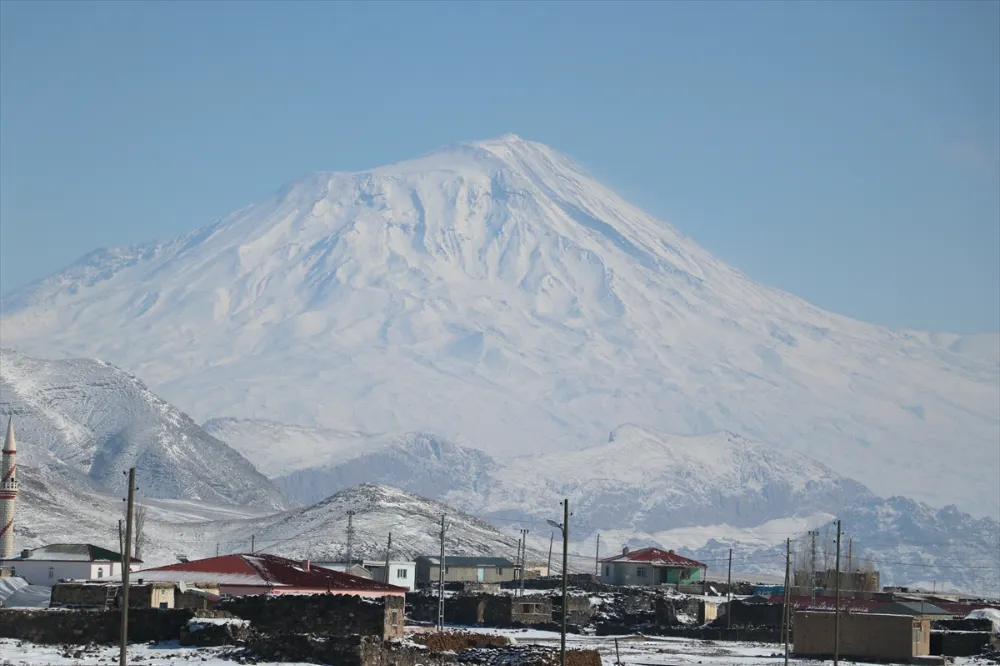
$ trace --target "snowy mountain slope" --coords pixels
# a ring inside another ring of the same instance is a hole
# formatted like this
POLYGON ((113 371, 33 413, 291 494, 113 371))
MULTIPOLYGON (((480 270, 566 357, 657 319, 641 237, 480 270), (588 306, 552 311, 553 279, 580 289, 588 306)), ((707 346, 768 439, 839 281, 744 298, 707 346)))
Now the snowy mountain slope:
POLYGON ((80 359, 47 362, 8 350, 0 350, 0 417, 14 416, 20 464, 63 470, 67 467, 87 476, 98 485, 112 491, 122 491, 127 481, 121 472, 135 465, 144 496, 187 499, 281 509, 288 504, 276 488, 245 459, 221 442, 205 434, 190 418, 151 393, 140 380, 105 362, 80 359))
MULTIPOLYGON (((574 508, 576 529, 588 532, 612 529, 657 532, 679 527, 726 524, 736 527, 751 527, 773 519, 833 511, 874 497, 868 489, 801 455, 782 451, 726 432, 691 437, 669 436, 628 424, 615 430, 606 444, 575 451, 502 459, 426 435, 412 434, 400 437, 389 444, 354 453, 352 460, 297 471, 274 480, 277 486, 291 498, 307 505, 362 481, 390 485, 466 508, 485 517, 543 522, 565 496, 574 508)), ((282 440, 279 427, 272 430, 282 440)))
MULTIPOLYGON (((216 418, 205 422, 201 427, 205 432, 230 446, 253 463, 262 473, 272 478, 288 474, 300 469, 335 464, 372 450, 380 445, 380 436, 368 433, 289 425, 261 419, 216 418)), ((325 493, 312 500, 316 502, 332 493, 325 493)))
POLYGON ((630 205, 550 148, 510 136, 453 146, 411 161, 360 173, 318 173, 291 184, 273 196, 176 240, 94 252, 60 273, 5 296, 1 323, 5 343, 34 353, 100 356, 142 376, 164 396, 204 419, 225 414, 365 432, 432 431, 498 455, 578 448, 625 422, 688 435, 726 429, 811 456, 882 494, 912 494, 936 504, 957 502, 970 511, 1000 516, 1000 500, 987 493, 1000 473, 1000 367, 996 355, 1000 334, 969 338, 880 328, 821 311, 788 294, 755 284, 664 224, 630 205))
MULTIPOLYGON (((440 522, 442 514, 446 514, 446 550, 452 555, 477 555, 516 558, 518 538, 496 528, 487 522, 447 505, 390 487, 374 484, 363 484, 344 490, 315 505, 260 519, 178 527, 178 537, 196 540, 203 537, 218 539, 234 552, 246 549, 253 534, 256 550, 294 558, 309 558, 317 561, 342 559, 346 550, 348 511, 353 510, 355 535, 352 548, 354 556, 376 559, 384 559, 388 536, 392 534, 392 558, 407 558, 437 554, 440 548, 440 522)), ((528 549, 528 558, 537 559, 543 555, 528 549)))

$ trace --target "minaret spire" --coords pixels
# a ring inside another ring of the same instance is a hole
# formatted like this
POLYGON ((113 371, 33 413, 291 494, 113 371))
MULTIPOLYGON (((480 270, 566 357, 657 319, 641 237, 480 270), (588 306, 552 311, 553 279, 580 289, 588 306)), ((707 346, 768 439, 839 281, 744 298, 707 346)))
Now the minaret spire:
POLYGON ((9 419, 2 454, 2 463, 0 463, 0 503, 0 559, 11 559, 14 555, 14 533, 13 529, 16 501, 19 491, 19 484, 16 473, 16 443, 11 415, 9 419))

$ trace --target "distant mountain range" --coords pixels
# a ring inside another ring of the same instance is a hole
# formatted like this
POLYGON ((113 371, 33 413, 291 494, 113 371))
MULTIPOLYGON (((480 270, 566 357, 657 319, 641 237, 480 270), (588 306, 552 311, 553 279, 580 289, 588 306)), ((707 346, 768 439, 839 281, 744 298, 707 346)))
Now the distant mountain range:
POLYGON ((760 285, 715 258, 677 230, 630 205, 564 156, 540 144, 508 136, 458 144, 410 161, 357 173, 318 173, 296 181, 269 197, 177 239, 93 252, 65 270, 3 296, 3 344, 40 357, 100 357, 144 378, 155 391, 202 421, 228 415, 355 432, 428 432, 503 459, 514 455, 572 450, 598 442, 624 422, 671 434, 702 435, 724 430, 811 458, 883 495, 907 495, 937 505, 955 503, 970 513, 1000 517, 1000 334, 969 336, 890 330, 819 310, 794 296, 760 285))

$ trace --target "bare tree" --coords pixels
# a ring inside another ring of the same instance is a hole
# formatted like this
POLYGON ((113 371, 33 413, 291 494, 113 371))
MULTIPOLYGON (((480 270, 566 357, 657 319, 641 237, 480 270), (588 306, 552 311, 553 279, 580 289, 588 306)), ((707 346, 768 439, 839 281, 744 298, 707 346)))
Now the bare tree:
POLYGON ((134 553, 131 558, 137 559, 141 559, 141 555, 142 549, 145 543, 145 526, 148 513, 148 508, 144 505, 136 503, 133 509, 133 521, 132 519, 134 553))

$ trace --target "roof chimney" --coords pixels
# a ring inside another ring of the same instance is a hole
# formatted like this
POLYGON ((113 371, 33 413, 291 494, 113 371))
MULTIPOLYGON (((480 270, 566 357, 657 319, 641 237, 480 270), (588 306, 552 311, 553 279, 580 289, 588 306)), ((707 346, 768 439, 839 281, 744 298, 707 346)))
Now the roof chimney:
POLYGON ((628 556, 629 552, 629 549, 626 545, 622 550, 622 555, 624 556, 628 556))
POLYGON ((306 571, 310 571, 310 566, 311 564, 309 559, 306 559, 302 561, 302 568, 306 571))

